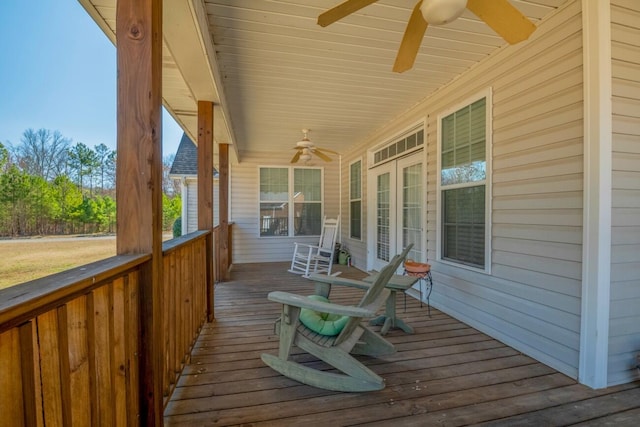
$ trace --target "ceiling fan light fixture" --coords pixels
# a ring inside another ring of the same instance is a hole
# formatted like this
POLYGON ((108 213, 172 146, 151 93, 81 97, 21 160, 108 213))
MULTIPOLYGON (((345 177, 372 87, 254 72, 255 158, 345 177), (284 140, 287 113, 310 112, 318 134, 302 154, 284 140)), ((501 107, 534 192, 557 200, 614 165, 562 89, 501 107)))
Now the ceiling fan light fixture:
POLYGON ((306 162, 310 160, 312 156, 310 155, 312 154, 304 153, 299 156, 299 160, 306 162))
POLYGON ((451 22, 459 17, 464 11, 467 4, 467 0, 423 0, 422 4, 420 7, 424 19, 431 25, 442 25, 451 22))

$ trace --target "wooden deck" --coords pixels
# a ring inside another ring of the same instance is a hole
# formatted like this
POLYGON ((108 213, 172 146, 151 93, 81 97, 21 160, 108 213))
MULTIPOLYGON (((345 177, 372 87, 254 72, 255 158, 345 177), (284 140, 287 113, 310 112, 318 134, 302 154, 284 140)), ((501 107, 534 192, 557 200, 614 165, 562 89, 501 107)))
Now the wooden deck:
MULTIPOLYGON (((597 391, 592 390, 503 344, 432 308, 430 318, 417 300, 408 297, 405 313, 403 297, 398 297, 398 314, 417 330, 413 336, 398 330, 391 330, 387 337, 397 348, 397 354, 383 359, 363 358, 365 364, 386 379, 385 390, 369 393, 337 393, 302 385, 276 373, 262 363, 260 353, 277 353, 277 337, 273 335, 273 323, 279 314, 280 306, 267 300, 267 293, 275 289, 305 294, 311 294, 312 283, 286 271, 287 264, 236 264, 230 281, 217 286, 215 298, 216 322, 205 326, 195 346, 192 356, 165 411, 165 424, 170 426, 271 425, 339 426, 346 425, 390 425, 415 426, 480 424, 530 426, 575 425, 587 426, 638 426, 640 418, 640 384, 630 384, 597 391)), ((343 303, 356 302, 360 295, 357 290, 334 288, 332 300, 343 303)), ((345 277, 363 277, 364 273, 354 269, 341 268, 345 277)), ((298 360, 317 365, 322 363, 301 353, 298 360)))

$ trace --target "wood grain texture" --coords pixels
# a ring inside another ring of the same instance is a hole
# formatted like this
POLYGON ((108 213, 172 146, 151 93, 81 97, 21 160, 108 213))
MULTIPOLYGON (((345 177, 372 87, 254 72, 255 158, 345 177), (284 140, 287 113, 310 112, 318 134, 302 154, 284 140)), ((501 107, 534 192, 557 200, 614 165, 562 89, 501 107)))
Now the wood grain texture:
POLYGON ((219 160, 220 164, 219 177, 219 201, 220 229, 218 249, 220 252, 220 280, 228 280, 230 263, 229 254, 229 245, 228 241, 229 233, 229 218, 228 214, 229 204, 229 144, 219 144, 219 160))
MULTIPOLYGON (((484 423, 508 425, 563 425, 580 422, 597 426, 600 419, 617 420, 624 425, 634 425, 633 415, 640 411, 640 386, 632 384, 601 390, 592 390, 432 307, 430 318, 418 301, 408 295, 406 311, 402 295, 398 297, 396 310, 399 316, 416 330, 412 335, 392 329, 385 337, 394 344, 398 353, 381 359, 360 358, 365 365, 386 379, 386 389, 373 393, 338 393, 305 386, 279 375, 262 363, 260 353, 278 353, 278 342, 273 333, 273 325, 281 310, 280 304, 267 301, 267 293, 277 290, 307 295, 313 292, 313 283, 287 272, 288 263, 235 264, 230 281, 216 285, 216 322, 205 325, 194 348, 190 364, 186 365, 177 387, 165 411, 165 426, 241 425, 393 425, 435 425, 442 423, 457 425, 484 423)), ((356 304, 361 292, 344 287, 334 287, 331 300, 341 304, 356 304)), ((330 369, 327 365, 294 348, 294 356, 299 363, 322 369, 330 369)), ((361 278, 366 274, 353 268, 336 266, 342 273, 341 277, 361 278)))
MULTIPOLYGON (((144 425, 161 424, 162 410, 162 266, 162 112, 162 0, 121 0, 116 3, 116 34, 118 79, 117 92, 117 181, 127 185, 118 185, 116 189, 118 201, 117 216, 118 227, 117 254, 138 253, 148 253, 152 255, 151 261, 143 266, 135 283, 140 285, 125 292, 125 301, 134 294, 140 299, 131 300, 127 315, 134 311, 133 306, 140 301, 140 320, 137 337, 138 342, 135 346, 140 355, 139 362, 130 366, 129 377, 140 381, 140 388, 129 384, 128 390, 135 393, 129 397, 129 423, 138 422, 144 425), (136 405, 131 400, 140 398, 141 411, 133 411, 136 405), (139 419, 134 418, 139 412, 139 419)), ((129 341, 127 348, 134 347, 129 341)))
POLYGON ((110 326, 111 358, 111 380, 113 387, 114 414, 115 414, 114 424, 118 426, 126 426, 128 409, 127 404, 128 399, 127 392, 127 369, 128 365, 125 345, 127 333, 125 323, 125 282, 126 278, 118 278, 112 284, 111 302, 113 317, 113 321, 110 326), (115 315, 119 313, 123 315, 115 315))
POLYGON ((80 297, 66 304, 66 319, 68 354, 69 386, 69 394, 71 398, 71 414, 72 424, 81 426, 90 425, 92 421, 92 407, 91 398, 88 342, 87 297, 80 297))
POLYGON ((0 334, 0 413, 4 419, 15 421, 16 426, 25 426, 23 394, 23 381, 21 371, 22 365, 21 361, 20 340, 20 333, 18 329, 12 329, 8 331, 0 334))
POLYGON ((213 103, 208 101, 198 101, 198 145, 197 149, 198 191, 198 230, 210 230, 213 226, 213 169, 214 165, 213 160, 213 103))
POLYGON ((34 321, 29 321, 19 327, 21 359, 22 389, 24 409, 24 415, 25 425, 30 426, 36 426, 42 414, 41 409, 38 405, 39 395, 40 390, 39 383, 39 358, 36 354, 37 350, 37 341, 34 341, 34 337, 35 329, 33 325, 34 321))
POLYGON ((88 318, 89 363, 91 382, 91 409, 94 416, 95 425, 107 427, 114 425, 114 408, 112 378, 111 342, 109 330, 112 319, 111 304, 111 286, 104 286, 95 290, 88 295, 88 304, 87 308, 88 318))

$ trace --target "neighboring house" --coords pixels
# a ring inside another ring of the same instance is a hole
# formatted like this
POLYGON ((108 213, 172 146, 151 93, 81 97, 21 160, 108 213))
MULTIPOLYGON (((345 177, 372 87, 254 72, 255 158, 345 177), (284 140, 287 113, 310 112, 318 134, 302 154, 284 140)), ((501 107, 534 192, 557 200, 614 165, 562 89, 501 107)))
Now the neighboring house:
MULTIPOLYGON (((214 140, 231 144, 233 157, 229 166, 229 221, 233 223, 233 263, 288 261, 295 241, 314 243, 304 218, 341 215, 341 241, 349 250, 354 266, 364 270, 377 269, 409 242, 415 243, 412 258, 432 264, 434 287, 430 302, 437 308, 587 385, 597 388, 639 380, 636 357, 640 350, 640 1, 633 0, 522 0, 512 3, 538 18, 536 31, 528 41, 508 47, 472 15, 454 22, 451 27, 428 28, 419 67, 401 76, 388 72, 397 44, 385 38, 405 25, 412 5, 381 1, 327 30, 316 27, 315 16, 338 1, 238 3, 207 0, 185 2, 189 33, 169 26, 167 46, 184 65, 168 67, 170 80, 184 69, 184 85, 172 84, 162 97, 191 136, 196 134, 198 90, 204 80, 196 80, 198 57, 186 49, 201 46, 202 74, 215 80, 202 98, 216 103, 216 129, 228 132, 214 140), (341 153, 328 164, 314 157, 310 164, 290 164, 296 129, 306 126, 325 131, 311 134, 310 139, 341 153)), ((183 180, 185 231, 190 231, 194 198, 195 160, 191 169, 173 172, 183 180)), ((111 26, 113 6, 99 5, 95 9, 102 27, 111 26)), ((183 2, 165 2, 165 8, 178 8, 183 2)))
MULTIPOLYGON (((181 185, 182 209, 182 235, 184 235, 198 230, 197 213, 197 202, 197 147, 193 141, 185 134, 183 134, 172 165, 169 175, 170 179, 179 180, 181 185)), ((217 184, 217 174, 214 168, 214 183, 213 187, 214 213, 214 226, 219 224, 219 214, 216 208, 218 204, 219 188, 217 184)))

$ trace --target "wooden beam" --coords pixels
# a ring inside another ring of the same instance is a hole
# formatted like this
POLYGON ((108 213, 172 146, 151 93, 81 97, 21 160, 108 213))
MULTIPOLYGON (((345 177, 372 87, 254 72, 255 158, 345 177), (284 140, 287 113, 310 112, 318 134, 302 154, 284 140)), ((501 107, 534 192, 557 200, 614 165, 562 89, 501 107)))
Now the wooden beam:
POLYGON ((229 156, 228 152, 229 148, 229 144, 219 144, 219 213, 220 229, 219 244, 218 248, 220 252, 221 275, 223 280, 229 280, 229 262, 230 262, 228 238, 229 232, 228 210, 229 186, 229 156))
POLYGON ((213 228, 213 103, 208 101, 198 101, 198 147, 197 151, 198 159, 198 226, 199 230, 209 230, 213 228))
POLYGON ((163 422, 162 411, 161 373, 162 369, 162 233, 162 137, 161 94, 162 66, 162 0, 119 0, 116 5, 117 85, 117 207, 117 254, 151 254, 151 259, 141 271, 140 286, 139 371, 127 374, 139 378, 140 413, 139 424, 161 426, 163 422))
POLYGON ((207 317, 208 321, 212 321, 214 317, 214 313, 213 286, 214 282, 213 261, 213 237, 212 233, 213 227, 213 143, 214 145, 213 136, 213 103, 208 101, 198 101, 198 218, 198 229, 211 232, 207 237, 206 246, 206 269, 205 273, 206 287, 206 295, 207 317))

